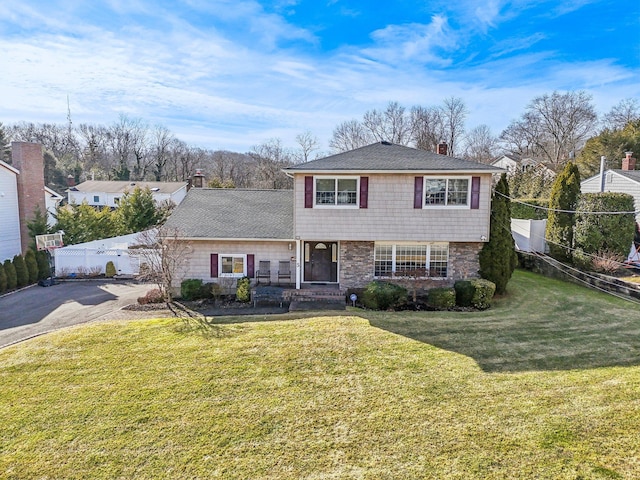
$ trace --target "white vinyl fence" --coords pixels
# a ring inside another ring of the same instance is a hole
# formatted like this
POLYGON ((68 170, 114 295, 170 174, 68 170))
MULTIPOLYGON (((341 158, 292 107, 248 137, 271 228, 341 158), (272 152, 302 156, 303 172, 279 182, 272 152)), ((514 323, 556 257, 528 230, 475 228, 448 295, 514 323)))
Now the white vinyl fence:
POLYGON ((547 245, 545 240, 546 220, 533 220, 511 219, 511 231, 516 245, 516 249, 520 251, 544 253, 547 251, 547 245))
POLYGON ((56 276, 62 277, 71 276, 77 276, 105 274, 106 264, 111 260, 114 264, 117 275, 138 275, 140 270, 140 265, 146 262, 150 255, 154 254, 154 250, 136 249, 74 248, 71 246, 57 249, 52 252, 54 256, 56 276))

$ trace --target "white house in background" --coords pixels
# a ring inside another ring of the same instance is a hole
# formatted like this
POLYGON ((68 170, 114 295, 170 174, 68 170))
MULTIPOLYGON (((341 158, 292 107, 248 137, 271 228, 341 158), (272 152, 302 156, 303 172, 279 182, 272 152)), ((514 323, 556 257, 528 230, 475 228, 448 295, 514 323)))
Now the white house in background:
MULTIPOLYGON (((632 157, 632 152, 627 152, 625 157, 622 161, 622 169, 616 169, 606 170, 581 182, 581 193, 614 192, 631 194, 634 198, 636 212, 640 211, 640 170, 635 170, 636 163, 636 159, 632 157)), ((640 222, 640 214, 636 214, 636 221, 640 222)))
POLYGON ((47 213, 47 224, 51 227, 55 225, 56 221, 55 216, 57 209, 64 197, 50 188, 46 186, 44 187, 45 193, 45 202, 47 213))
POLYGON ((176 205, 180 204, 186 195, 188 187, 187 182, 158 182, 136 181, 106 181, 90 180, 71 187, 67 190, 69 204, 80 204, 85 200, 89 205, 98 207, 107 206, 113 208, 117 207, 120 200, 126 192, 132 193, 135 188, 149 188, 156 202, 159 204, 171 201, 176 205))
POLYGON ((19 171, 7 163, 0 161, 0 262, 12 257, 21 252, 20 215, 19 216, 18 195, 17 178, 19 171))
POLYGON ((504 169, 509 173, 523 172, 535 169, 540 169, 549 174, 555 176, 555 173, 545 165, 542 161, 529 157, 524 157, 514 154, 505 154, 491 163, 492 166, 504 169))

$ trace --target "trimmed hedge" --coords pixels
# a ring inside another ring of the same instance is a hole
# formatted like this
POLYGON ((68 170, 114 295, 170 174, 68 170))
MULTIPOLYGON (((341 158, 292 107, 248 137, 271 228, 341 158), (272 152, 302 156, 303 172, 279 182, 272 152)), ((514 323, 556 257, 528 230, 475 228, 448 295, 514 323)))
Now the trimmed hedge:
POLYGON ((454 287, 456 294, 456 304, 461 307, 470 308, 468 307, 484 310, 490 307, 491 301, 495 293, 495 284, 485 279, 471 279, 469 280, 460 280, 455 282, 454 287))
POLYGON ((456 303, 456 292, 455 288, 451 287, 443 287, 439 288, 435 288, 428 291, 427 304, 432 307, 439 310, 446 310, 455 307, 456 303))
POLYGON ((635 226, 635 217, 633 213, 621 214, 594 214, 590 212, 631 212, 635 210, 633 197, 627 194, 610 192, 602 193, 586 193, 581 196, 577 209, 574 233, 574 245, 576 250, 574 254, 574 261, 582 267, 591 269, 593 267, 589 255, 607 252, 611 255, 625 259, 634 240, 635 226))
POLYGON ((11 260, 7 259, 4 262, 4 269, 7 279, 7 290, 12 290, 16 289, 17 285, 17 277, 15 267, 11 260))
POLYGON ((387 282, 377 281, 373 281, 368 284, 364 290, 361 301, 365 308, 376 310, 386 310, 390 308, 397 308, 407 303, 407 289, 401 286, 387 282))
POLYGON ((20 288, 27 286, 29 283, 29 276, 26 264, 23 256, 18 254, 13 257, 13 264, 15 269, 16 275, 17 287, 20 288))
POLYGON ((186 279, 181 282, 181 286, 180 291, 182 299, 189 301, 195 300, 199 298, 199 294, 201 290, 204 282, 200 279, 186 279))
POLYGON ((510 205, 511 211, 511 218, 533 220, 546 220, 549 212, 545 209, 549 207, 549 199, 518 199, 516 200, 512 200, 510 205), (543 208, 535 208, 537 207, 545 207, 543 208), (526 206, 522 203, 528 204, 526 206))
POLYGON ((33 250, 28 249, 25 255, 25 263, 27 268, 29 284, 37 283, 38 279, 38 266, 36 256, 33 250))

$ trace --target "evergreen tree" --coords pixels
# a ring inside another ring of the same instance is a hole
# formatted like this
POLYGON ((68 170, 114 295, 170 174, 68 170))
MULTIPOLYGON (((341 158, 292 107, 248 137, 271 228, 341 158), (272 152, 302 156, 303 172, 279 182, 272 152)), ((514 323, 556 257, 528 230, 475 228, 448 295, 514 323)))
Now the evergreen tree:
POLYGON ((29 276, 25 261, 23 255, 15 255, 13 258, 13 263, 16 273, 17 287, 20 288, 27 286, 29 281, 29 276))
POLYGON ((515 243, 512 236, 510 227, 511 221, 509 190, 506 174, 502 175, 496 186, 492 197, 490 229, 490 237, 488 242, 484 244, 479 256, 480 269, 479 273, 484 278, 496 284, 496 294, 503 294, 517 264, 517 256, 515 252, 515 243))
POLYGON ((53 230, 56 231, 60 230, 64 231, 64 239, 66 245, 71 245, 116 236, 120 234, 116 219, 116 214, 107 207, 97 210, 85 201, 79 205, 66 205, 58 208, 56 216, 57 218, 57 223, 53 230))
POLYGON ((37 235, 41 235, 49 233, 49 228, 47 222, 47 216, 43 213, 38 204, 34 210, 34 214, 31 220, 27 221, 27 226, 30 238, 29 248, 36 252, 36 247, 35 238, 37 235))
POLYGON ((28 284, 33 284, 38 282, 39 276, 39 271, 36 256, 32 249, 28 249, 26 253, 24 258, 28 274, 28 284))
POLYGON ((580 175, 577 166, 572 162, 568 162, 556 178, 552 188, 549 204, 549 210, 545 236, 548 243, 550 256, 564 262, 570 261, 572 256, 574 226, 575 222, 575 212, 580 196, 580 175))
POLYGON ((140 232, 148 229, 157 225, 161 218, 161 213, 155 202, 151 191, 147 188, 143 189, 136 187, 133 191, 124 194, 119 203, 116 213, 121 231, 125 234, 140 232))
POLYGON ((36 253, 36 257, 38 268, 38 280, 48 279, 51 275, 49 260, 48 253, 45 251, 39 251, 36 253))
POLYGON ((4 271, 6 275, 7 279, 7 290, 14 290, 17 286, 17 279, 15 267, 10 259, 4 260, 4 271))
POLYGON ((0 295, 4 293, 7 289, 7 277, 3 264, 0 263, 0 295))

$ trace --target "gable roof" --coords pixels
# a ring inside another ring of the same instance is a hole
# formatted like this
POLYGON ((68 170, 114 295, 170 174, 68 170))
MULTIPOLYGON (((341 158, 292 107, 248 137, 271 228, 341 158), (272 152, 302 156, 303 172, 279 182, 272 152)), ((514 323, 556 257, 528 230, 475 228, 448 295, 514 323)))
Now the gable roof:
POLYGON ((504 171, 502 169, 489 165, 434 153, 427 151, 385 142, 380 142, 363 147, 318 159, 283 169, 287 173, 310 172, 395 172, 462 172, 495 173, 504 171))
POLYGON ((274 240, 278 239, 289 240, 293 239, 293 192, 289 190, 260 190, 192 188, 181 204, 176 207, 165 224, 167 228, 179 230, 179 237, 198 239, 265 239, 274 240))
POLYGON ((154 193, 171 194, 185 187, 188 183, 184 182, 158 182, 136 181, 111 181, 89 180, 70 188, 69 190, 87 193, 95 192, 108 193, 124 193, 127 191, 132 191, 137 187, 142 189, 149 188, 154 193))

